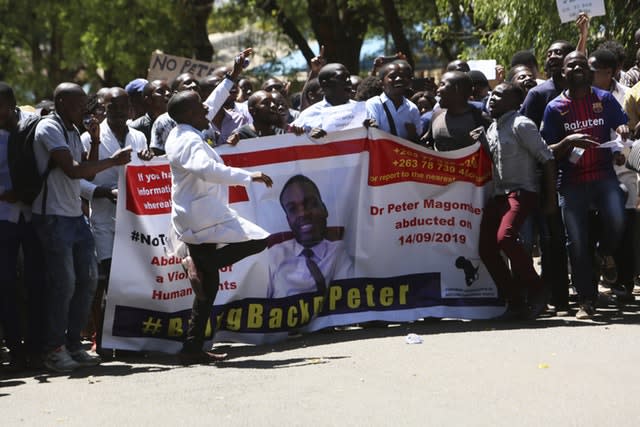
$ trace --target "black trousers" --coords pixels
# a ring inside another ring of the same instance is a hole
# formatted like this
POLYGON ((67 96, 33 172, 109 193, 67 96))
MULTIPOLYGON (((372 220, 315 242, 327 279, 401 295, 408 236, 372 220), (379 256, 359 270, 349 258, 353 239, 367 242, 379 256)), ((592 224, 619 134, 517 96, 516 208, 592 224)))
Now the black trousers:
MULTIPOLYGON (((260 252, 266 248, 268 239, 263 239, 229 244, 219 249, 215 243, 207 243, 198 245, 188 244, 189 252, 198 271, 202 274, 205 299, 194 298, 190 322, 187 332, 187 336, 181 352, 200 352, 205 339, 205 333, 207 321, 211 316, 213 305, 219 286, 219 269, 232 264, 246 257, 260 252)), ((212 320, 212 325, 216 324, 212 320)))
POLYGON ((618 249, 614 256, 618 273, 618 284, 623 285, 630 294, 633 290, 634 286, 634 280, 636 273, 636 267, 635 262, 638 251, 638 243, 635 239, 638 218, 635 209, 625 209, 625 227, 623 237, 618 249))
POLYGON ((568 260, 566 248, 566 234, 560 208, 556 213, 551 215, 544 215, 540 232, 540 238, 542 269, 542 278, 546 288, 551 293, 551 302, 554 306, 564 308, 568 306, 569 294, 568 260))

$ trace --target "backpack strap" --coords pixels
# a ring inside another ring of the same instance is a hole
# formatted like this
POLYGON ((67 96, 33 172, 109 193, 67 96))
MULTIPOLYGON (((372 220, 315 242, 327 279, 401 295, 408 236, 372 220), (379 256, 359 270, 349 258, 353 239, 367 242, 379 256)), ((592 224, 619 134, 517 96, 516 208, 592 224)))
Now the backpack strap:
POLYGON ((379 97, 388 120, 390 128, 391 133, 396 136, 398 136, 397 129, 392 115, 385 102, 383 102, 381 97, 379 97))
POLYGON ((441 108, 432 113, 430 121, 428 130, 424 134, 420 140, 428 147, 435 150, 436 149, 435 145, 435 141, 433 137, 433 125, 436 119, 442 115, 446 110, 441 108))

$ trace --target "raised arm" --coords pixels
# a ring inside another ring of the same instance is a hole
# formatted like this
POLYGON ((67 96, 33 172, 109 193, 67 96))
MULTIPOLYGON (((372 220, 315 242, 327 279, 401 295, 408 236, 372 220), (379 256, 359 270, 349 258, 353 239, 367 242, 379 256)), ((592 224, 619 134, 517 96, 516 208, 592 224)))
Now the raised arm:
POLYGON ((582 12, 578 16, 576 20, 576 25, 579 30, 579 38, 576 50, 588 57, 586 48, 588 39, 589 31, 589 26, 590 18, 586 13, 582 12))
MULTIPOLYGON (((302 90, 302 94, 306 93, 306 89, 310 81, 317 77, 321 68, 326 64, 326 59, 324 56, 324 46, 320 46, 320 53, 310 60, 310 67, 306 82, 302 90)), ((302 96, 301 99, 300 111, 302 111, 308 107, 309 103, 306 97, 302 96)))

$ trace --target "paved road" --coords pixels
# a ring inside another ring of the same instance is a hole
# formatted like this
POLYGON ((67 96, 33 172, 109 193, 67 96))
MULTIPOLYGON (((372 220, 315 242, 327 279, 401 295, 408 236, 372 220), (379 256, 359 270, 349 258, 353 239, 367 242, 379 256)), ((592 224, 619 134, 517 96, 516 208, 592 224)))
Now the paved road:
POLYGON ((215 366, 181 367, 172 356, 159 354, 118 359, 68 375, 37 373, 7 377, 6 371, 0 371, 0 426, 202 426, 387 426, 640 426, 640 372, 639 305, 626 306, 623 314, 612 306, 594 321, 577 321, 572 317, 550 317, 533 322, 506 324, 493 321, 424 321, 392 327, 359 329, 313 334, 276 345, 256 347, 243 345, 228 345, 229 361, 215 366), (414 332, 424 339, 423 344, 407 345, 404 336, 414 332))

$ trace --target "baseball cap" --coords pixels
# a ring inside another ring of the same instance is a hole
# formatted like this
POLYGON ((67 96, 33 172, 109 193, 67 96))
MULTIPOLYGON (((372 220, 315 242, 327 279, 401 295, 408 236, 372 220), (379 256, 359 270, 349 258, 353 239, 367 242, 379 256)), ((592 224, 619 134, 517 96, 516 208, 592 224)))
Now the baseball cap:
POLYGON ((136 78, 128 83, 124 88, 128 95, 140 94, 143 92, 145 85, 149 82, 145 79, 141 78, 136 78))

